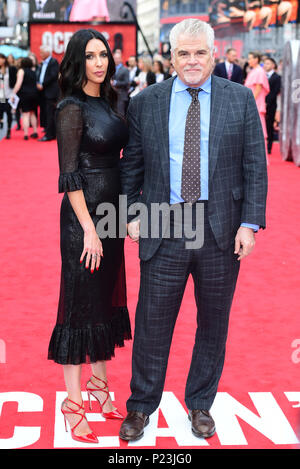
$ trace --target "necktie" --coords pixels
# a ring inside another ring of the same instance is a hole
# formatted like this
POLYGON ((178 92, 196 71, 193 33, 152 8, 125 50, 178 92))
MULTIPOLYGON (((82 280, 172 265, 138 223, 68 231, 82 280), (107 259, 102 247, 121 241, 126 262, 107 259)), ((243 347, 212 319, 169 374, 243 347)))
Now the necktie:
POLYGON ((228 80, 231 80, 233 68, 233 64, 231 64, 229 65, 228 74, 228 80))
POLYGON ((196 89, 188 88, 187 90, 192 97, 192 101, 189 107, 186 120, 184 144, 184 148, 182 170, 181 196, 185 202, 192 203, 196 202, 199 198, 201 193, 200 188, 200 103, 198 99, 198 94, 201 89, 196 89))

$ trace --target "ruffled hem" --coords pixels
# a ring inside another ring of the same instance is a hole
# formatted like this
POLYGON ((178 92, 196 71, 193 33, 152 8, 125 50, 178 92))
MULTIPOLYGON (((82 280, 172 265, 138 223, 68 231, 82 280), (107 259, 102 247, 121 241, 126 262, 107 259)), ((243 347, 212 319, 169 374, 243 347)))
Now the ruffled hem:
POLYGON ((86 185, 87 184, 87 180, 84 174, 83 174, 79 171, 74 171, 76 172, 64 173, 60 174, 59 178, 58 187, 59 193, 75 191, 83 189, 86 185))
POLYGON ((48 353, 48 359, 64 365, 69 364, 76 365, 86 363, 92 363, 109 360, 114 356, 115 347, 124 347, 124 340, 132 340, 130 320, 127 307, 118 307, 110 323, 96 326, 89 326, 83 329, 77 329, 68 327, 64 325, 56 324, 51 337, 48 353))

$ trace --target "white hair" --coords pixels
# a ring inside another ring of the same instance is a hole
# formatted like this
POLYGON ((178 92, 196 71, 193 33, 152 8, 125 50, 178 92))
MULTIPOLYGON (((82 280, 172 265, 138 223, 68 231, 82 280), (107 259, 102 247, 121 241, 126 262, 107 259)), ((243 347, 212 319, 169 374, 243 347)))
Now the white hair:
POLYGON ((52 53, 52 49, 49 45, 45 44, 43 44, 40 46, 40 50, 44 50, 42 51, 47 52, 51 54, 52 53))
POLYGON ((214 31, 212 27, 207 23, 198 19, 194 18, 188 18, 175 25, 170 32, 169 38, 172 52, 174 52, 177 46, 178 39, 180 35, 188 36, 193 37, 198 37, 204 35, 206 38, 208 47, 213 54, 214 48, 214 31))

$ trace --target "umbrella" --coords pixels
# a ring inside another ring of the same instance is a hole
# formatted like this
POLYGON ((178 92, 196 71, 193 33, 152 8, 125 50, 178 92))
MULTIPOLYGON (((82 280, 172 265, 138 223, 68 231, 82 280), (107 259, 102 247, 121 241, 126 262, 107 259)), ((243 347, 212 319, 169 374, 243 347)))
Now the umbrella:
POLYGON ((17 59, 21 57, 25 57, 28 56, 28 51, 22 49, 15 46, 9 45, 0 45, 0 53, 4 54, 6 56, 12 54, 15 59, 17 59))

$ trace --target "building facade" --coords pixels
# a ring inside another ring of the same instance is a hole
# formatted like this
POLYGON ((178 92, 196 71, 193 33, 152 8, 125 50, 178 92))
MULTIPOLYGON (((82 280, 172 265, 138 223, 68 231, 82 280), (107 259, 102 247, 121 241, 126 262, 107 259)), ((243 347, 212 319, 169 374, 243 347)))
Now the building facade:
MULTIPOLYGON (((160 41, 160 0, 137 0, 137 16, 138 22, 143 33, 146 39, 150 49, 153 54, 157 53, 159 51, 160 41)), ((148 53, 146 45, 141 34, 139 32, 138 37, 138 54, 148 53)))

